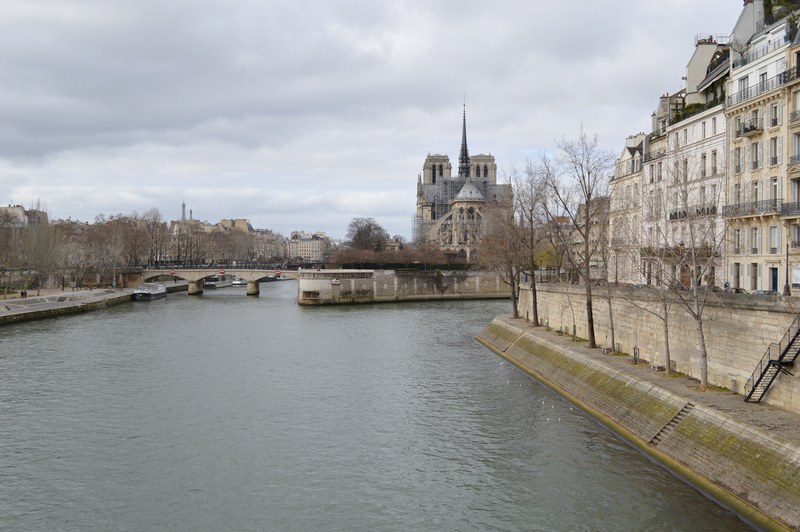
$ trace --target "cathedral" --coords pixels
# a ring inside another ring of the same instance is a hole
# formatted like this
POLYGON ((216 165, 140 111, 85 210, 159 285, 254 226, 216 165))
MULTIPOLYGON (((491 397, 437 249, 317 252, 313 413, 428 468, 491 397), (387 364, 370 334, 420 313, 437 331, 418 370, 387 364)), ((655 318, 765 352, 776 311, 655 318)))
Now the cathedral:
POLYGON ((422 173, 418 177, 416 211, 413 230, 413 238, 416 243, 433 243, 447 253, 469 261, 476 259, 478 244, 485 230, 483 218, 488 209, 511 205, 512 196, 511 184, 497 184, 497 168, 494 156, 481 154, 470 157, 467 145, 466 110, 464 106, 461 146, 457 176, 453 176, 448 155, 430 154, 425 159, 422 173))

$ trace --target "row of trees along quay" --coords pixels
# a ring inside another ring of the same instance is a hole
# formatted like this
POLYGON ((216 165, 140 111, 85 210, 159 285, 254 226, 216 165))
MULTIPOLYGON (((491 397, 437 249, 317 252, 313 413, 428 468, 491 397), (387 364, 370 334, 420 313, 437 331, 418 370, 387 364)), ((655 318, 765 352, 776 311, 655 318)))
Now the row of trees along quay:
POLYGON ((10 215, 8 210, 0 211, 0 265, 4 292, 7 296, 10 287, 39 290, 54 280, 63 287, 113 286, 120 269, 131 267, 201 267, 236 264, 240 267, 273 267, 286 259, 273 252, 281 246, 273 246, 269 237, 283 238, 268 231, 259 235, 237 230, 217 230, 210 232, 198 221, 186 220, 170 224, 164 221, 158 209, 154 208, 142 214, 97 215, 93 224, 70 220, 49 220, 44 206, 38 201, 27 213, 26 219, 10 215))
POLYGON ((532 295, 532 322, 539 324, 537 285, 547 273, 547 281, 576 283, 584 286, 589 347, 597 347, 592 309, 596 298, 607 304, 612 350, 615 346, 613 298, 619 298, 658 318, 663 325, 663 342, 666 373, 670 372, 669 316, 672 306, 679 305, 694 322, 701 388, 707 387, 707 357, 704 327, 704 310, 709 297, 713 297, 717 270, 723 271, 722 250, 727 230, 726 221, 716 216, 716 206, 721 204, 720 197, 710 197, 701 177, 701 170, 690 166, 688 157, 667 170, 668 187, 642 188, 637 194, 624 193, 622 188, 613 192, 610 183, 613 175, 615 158, 611 152, 601 149, 596 136, 589 136, 581 129, 576 139, 558 139, 555 154, 542 154, 526 163, 522 171, 513 166, 507 174, 514 191, 513 205, 508 210, 492 210, 478 254, 481 265, 499 271, 504 282, 511 287, 513 317, 519 318, 518 297, 521 282, 529 282, 532 295), (658 303, 652 307, 643 304, 626 290, 615 290, 615 272, 609 269, 611 263, 615 270, 623 265, 641 279, 641 288, 650 288, 658 303), (680 218, 679 230, 667 222, 680 218), (665 205, 673 205, 670 212, 663 211, 665 205), (635 205, 638 209, 624 210, 635 205))

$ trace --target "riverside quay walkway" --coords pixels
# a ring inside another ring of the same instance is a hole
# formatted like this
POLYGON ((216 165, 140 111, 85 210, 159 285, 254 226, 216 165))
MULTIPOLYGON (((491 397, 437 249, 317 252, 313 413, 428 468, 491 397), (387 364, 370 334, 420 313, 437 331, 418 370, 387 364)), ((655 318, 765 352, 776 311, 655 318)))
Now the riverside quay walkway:
POLYGON ((669 376, 646 363, 634 364, 632 357, 608 354, 600 348, 588 348, 586 344, 524 320, 504 316, 496 318, 477 338, 493 351, 579 406, 640 449, 719 501, 732 508, 760 528, 800 530, 800 415, 763 403, 747 403, 742 396, 722 388, 699 389, 699 381, 680 374, 669 376))
POLYGON ((42 290, 39 296, 30 295, 26 298, 0 299, 0 324, 48 318, 63 315, 83 312, 107 306, 131 301, 132 291, 128 289, 99 289, 70 291, 72 290, 49 290, 42 290))

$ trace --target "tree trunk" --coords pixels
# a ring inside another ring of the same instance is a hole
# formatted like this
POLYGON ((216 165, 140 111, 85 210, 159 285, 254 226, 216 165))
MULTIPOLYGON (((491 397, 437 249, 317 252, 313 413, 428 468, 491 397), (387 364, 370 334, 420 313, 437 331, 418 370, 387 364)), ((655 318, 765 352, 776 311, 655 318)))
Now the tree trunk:
POLYGON ((594 329, 594 324, 592 306, 592 295, 591 284, 589 283, 587 277, 586 290, 586 301, 587 321, 588 333, 589 337, 588 339, 589 343, 588 347, 593 348, 597 347, 595 338, 594 329))
POLYGON ((518 275, 515 275, 512 267, 512 271, 510 273, 510 280, 512 304, 512 316, 515 320, 519 318, 518 302, 517 293, 518 279, 518 275))
POLYGON ((662 299, 663 323, 664 344, 665 362, 665 369, 666 375, 670 375, 671 369, 671 360, 669 338, 669 323, 668 308, 665 300, 662 299))
POLYGON ((698 347, 698 352, 700 359, 700 390, 706 390, 708 385, 707 370, 707 354, 704 335, 703 324, 702 318, 696 315, 695 318, 695 324, 698 347))
POLYGON ((535 276, 535 265, 531 269, 531 296, 532 316, 532 320, 535 326, 539 326, 538 308, 537 299, 537 288, 535 276))
POLYGON ((611 335, 611 348, 613 352, 617 351, 615 339, 614 315, 613 310, 611 290, 610 285, 608 285, 607 290, 608 291, 607 296, 609 319, 609 324, 611 335))

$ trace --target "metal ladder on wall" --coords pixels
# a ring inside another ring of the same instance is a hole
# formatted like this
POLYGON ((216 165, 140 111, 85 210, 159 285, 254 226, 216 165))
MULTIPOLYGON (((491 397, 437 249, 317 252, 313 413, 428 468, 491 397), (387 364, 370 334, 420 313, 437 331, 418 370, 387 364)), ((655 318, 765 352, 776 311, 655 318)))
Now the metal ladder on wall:
POLYGON ((792 375, 786 368, 793 366, 800 354, 800 315, 797 315, 779 343, 770 344, 755 370, 745 385, 745 402, 760 402, 772 384, 780 373, 792 375))

